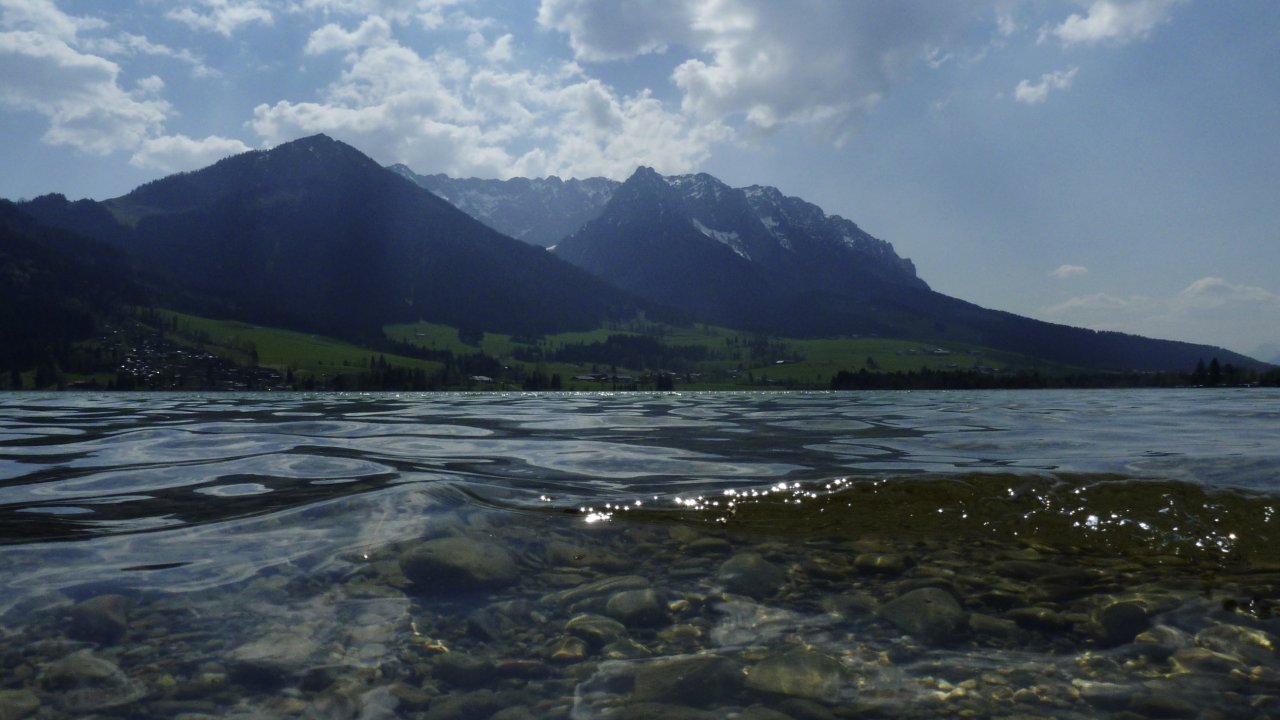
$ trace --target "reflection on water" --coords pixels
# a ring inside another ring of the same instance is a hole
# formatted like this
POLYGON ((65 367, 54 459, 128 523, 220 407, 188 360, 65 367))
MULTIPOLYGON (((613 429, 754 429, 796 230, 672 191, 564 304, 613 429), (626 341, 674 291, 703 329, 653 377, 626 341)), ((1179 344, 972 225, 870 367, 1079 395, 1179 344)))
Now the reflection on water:
POLYGON ((420 718, 833 717, 1196 717, 1257 717, 1280 713, 1279 394, 1263 391, 816 394, 212 395, 3 395, 0 407, 0 717, 233 717, 420 718))

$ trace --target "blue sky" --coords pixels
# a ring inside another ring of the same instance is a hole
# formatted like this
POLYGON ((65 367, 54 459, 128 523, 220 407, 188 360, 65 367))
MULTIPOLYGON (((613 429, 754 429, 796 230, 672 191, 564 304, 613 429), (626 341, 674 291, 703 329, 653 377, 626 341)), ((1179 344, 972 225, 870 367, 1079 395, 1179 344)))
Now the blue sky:
POLYGON ((202 167, 224 156, 321 132, 351 143, 384 164, 403 162, 419 172, 483 177, 604 175, 622 180, 643 163, 666 174, 707 171, 733 185, 770 184, 851 219, 914 260, 922 277, 937 290, 983 305, 1057 322, 1214 344, 1270 359, 1280 352, 1280 4, 1270 0, 970 0, 966 1, 800 0, 123 0, 0 0, 0 198, 28 198, 48 192, 105 200, 165 174, 202 167))

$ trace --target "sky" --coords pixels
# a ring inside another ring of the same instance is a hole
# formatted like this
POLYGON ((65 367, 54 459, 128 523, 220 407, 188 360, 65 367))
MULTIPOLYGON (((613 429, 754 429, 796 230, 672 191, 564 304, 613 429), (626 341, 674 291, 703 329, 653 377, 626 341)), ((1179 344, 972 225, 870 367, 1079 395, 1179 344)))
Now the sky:
POLYGON ((481 177, 627 177, 641 164, 665 174, 708 172, 733 186, 770 185, 819 205, 893 244, 935 290, 982 305, 1054 322, 1218 345, 1264 359, 1280 359, 1280 3, 1270 0, 610 0, 0 0, 0 197, 17 200, 52 192, 101 200, 118 196, 147 181, 319 132, 351 144, 383 164, 404 163, 418 172, 481 177))

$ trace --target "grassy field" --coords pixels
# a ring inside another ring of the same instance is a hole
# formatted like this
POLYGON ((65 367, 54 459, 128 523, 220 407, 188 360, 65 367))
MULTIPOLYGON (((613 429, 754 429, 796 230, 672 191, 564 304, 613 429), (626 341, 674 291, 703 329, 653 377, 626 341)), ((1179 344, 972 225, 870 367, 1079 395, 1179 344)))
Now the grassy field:
MULTIPOLYGON (((426 323, 387 326, 384 330, 391 339, 430 349, 447 350, 461 354, 481 352, 531 372, 535 365, 520 362, 513 357, 518 349, 539 346, 548 354, 568 345, 602 343, 611 335, 652 335, 669 347, 705 347, 708 359, 697 364, 697 369, 679 376, 679 382, 692 389, 749 387, 765 381, 811 387, 828 387, 832 377, 842 370, 854 372, 864 368, 870 372, 951 371, 985 370, 999 372, 1033 371, 1048 372, 1067 371, 1071 369, 1044 363, 1035 358, 968 345, 951 343, 940 346, 921 342, 876 338, 791 339, 761 336, 709 325, 673 326, 638 322, 589 331, 555 334, 533 339, 518 339, 505 334, 486 333, 473 345, 464 343, 453 327, 426 323)), ((545 362, 536 367, 546 374, 560 374, 566 389, 587 389, 598 386, 571 378, 597 370, 639 377, 661 368, 617 367, 545 362)))
POLYGON ((347 342, 313 334, 257 326, 241 322, 204 318, 161 309, 159 315, 168 325, 167 336, 176 342, 196 345, 241 364, 249 364, 256 354, 256 364, 285 372, 290 370, 297 376, 324 376, 368 372, 372 358, 385 358, 390 365, 434 373, 443 367, 437 362, 376 352, 347 342))

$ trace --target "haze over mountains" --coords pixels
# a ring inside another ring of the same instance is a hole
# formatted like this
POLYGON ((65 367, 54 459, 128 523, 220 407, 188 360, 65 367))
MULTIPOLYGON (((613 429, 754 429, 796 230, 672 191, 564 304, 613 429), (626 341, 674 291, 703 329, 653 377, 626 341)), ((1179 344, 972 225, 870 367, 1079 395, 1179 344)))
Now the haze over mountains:
POLYGON ((644 311, 650 318, 723 324, 734 328, 793 336, 869 335, 978 344, 1092 368, 1122 370, 1185 370, 1209 356, 1247 368, 1258 363, 1224 349, 1053 325, 983 308, 934 292, 888 243, 870 236, 852 223, 769 187, 731 188, 707 174, 665 177, 643 167, 623 183, 601 179, 481 181, 420 174, 402 166, 381 167, 354 148, 321 135, 235 156, 201 170, 163 178, 112 200, 69 202, 61 196, 44 196, 16 207, 45 226, 74 232, 115 249, 163 303, 199 312, 358 339, 378 336, 384 324, 422 319, 472 329, 528 334, 591 328, 644 311))

